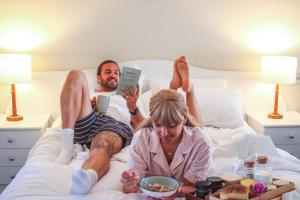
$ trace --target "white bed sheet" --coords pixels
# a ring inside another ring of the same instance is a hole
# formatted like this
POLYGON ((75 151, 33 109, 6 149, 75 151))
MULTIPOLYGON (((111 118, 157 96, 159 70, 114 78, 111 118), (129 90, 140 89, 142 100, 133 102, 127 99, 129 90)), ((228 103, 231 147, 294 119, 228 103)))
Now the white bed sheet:
MULTIPOLYGON (((121 187, 120 178, 122 171, 128 168, 126 161, 128 160, 128 148, 123 149, 120 153, 114 156, 110 162, 110 170, 92 189, 88 195, 70 195, 69 193, 71 186, 71 176, 74 170, 78 169, 86 158, 87 152, 78 151, 75 159, 73 159, 70 165, 59 165, 54 162, 60 150, 61 141, 60 140, 61 128, 49 128, 33 148, 24 167, 20 171, 12 182, 1 194, 0 199, 11 200, 20 200, 47 199, 51 200, 66 199, 85 199, 89 200, 98 199, 147 199, 144 194, 125 194, 121 192, 121 187)), ((272 162, 273 174, 276 177, 290 180, 296 183, 296 186, 300 188, 300 161, 286 152, 276 148, 268 137, 256 134, 249 127, 245 126, 237 129, 219 129, 205 126, 204 130, 211 138, 214 145, 213 162, 213 168, 209 175, 219 175, 225 173, 231 173, 240 171, 243 160, 252 157, 256 154, 267 154, 272 162)))

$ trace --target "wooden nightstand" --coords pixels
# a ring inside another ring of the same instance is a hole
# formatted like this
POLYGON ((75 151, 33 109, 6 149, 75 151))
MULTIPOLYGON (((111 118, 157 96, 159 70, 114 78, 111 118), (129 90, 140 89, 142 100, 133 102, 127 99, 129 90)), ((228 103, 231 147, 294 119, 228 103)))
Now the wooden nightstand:
POLYGON ((49 125, 49 121, 50 115, 44 114, 34 114, 30 115, 24 115, 24 119, 22 121, 12 122, 6 120, 6 115, 0 115, 0 194, 11 181, 15 176, 19 170, 24 164, 27 158, 29 152, 32 147, 40 137, 45 130, 49 125))
POLYGON ((282 113, 284 115, 283 119, 271 119, 267 117, 267 113, 263 112, 255 112, 251 113, 247 113, 248 118, 247 120, 249 125, 258 133, 269 135, 276 146, 286 151, 300 159, 300 113, 296 112, 292 112, 282 113))

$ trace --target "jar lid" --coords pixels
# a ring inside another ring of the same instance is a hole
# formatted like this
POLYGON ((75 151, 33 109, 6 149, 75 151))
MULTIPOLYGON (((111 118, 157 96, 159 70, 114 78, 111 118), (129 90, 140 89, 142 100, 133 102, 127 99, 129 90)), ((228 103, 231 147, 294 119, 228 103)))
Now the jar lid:
POLYGON ((207 177, 206 180, 212 182, 212 184, 218 182, 218 183, 224 181, 219 177, 213 176, 215 177, 207 177))
POLYGON ((258 163, 263 163, 261 164, 267 163, 268 159, 268 157, 264 156, 258 156, 257 159, 258 163))
POLYGON ((248 167, 254 167, 254 165, 255 161, 253 160, 245 160, 244 163, 245 166, 248 167))
POLYGON ((198 189, 207 189, 211 187, 211 182, 209 181, 197 181, 199 182, 195 182, 197 183, 195 184, 198 189))

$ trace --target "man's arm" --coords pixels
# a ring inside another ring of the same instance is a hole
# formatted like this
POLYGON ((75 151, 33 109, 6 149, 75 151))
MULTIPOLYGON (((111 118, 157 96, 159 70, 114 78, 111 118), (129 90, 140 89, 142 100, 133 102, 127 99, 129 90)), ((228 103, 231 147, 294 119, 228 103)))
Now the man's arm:
POLYGON ((141 123, 145 118, 141 112, 140 111, 138 106, 136 106, 136 108, 132 111, 129 110, 129 111, 131 115, 131 120, 132 126, 135 130, 138 126, 140 122, 141 123))
POLYGON ((131 113, 131 120, 132 126, 135 130, 141 121, 142 122, 145 118, 141 112, 140 111, 137 104, 139 96, 139 86, 138 84, 135 93, 131 87, 126 88, 128 89, 124 91, 123 96, 125 98, 127 105, 128 108, 130 113, 131 113))

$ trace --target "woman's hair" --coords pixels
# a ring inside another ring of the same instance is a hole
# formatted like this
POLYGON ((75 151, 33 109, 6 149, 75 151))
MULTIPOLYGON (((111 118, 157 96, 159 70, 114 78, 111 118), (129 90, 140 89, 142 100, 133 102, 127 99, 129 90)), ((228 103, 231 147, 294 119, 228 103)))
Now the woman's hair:
POLYGON ((199 123, 197 121, 193 116, 189 114, 188 108, 185 102, 184 98, 181 94, 174 90, 163 89, 151 97, 149 105, 150 114, 150 118, 145 119, 140 125, 138 129, 146 127, 152 127, 152 121, 157 122, 158 121, 164 125, 171 127, 180 123, 183 117, 187 118, 185 125, 193 127, 199 127, 199 123))

